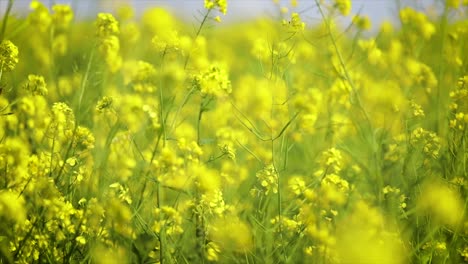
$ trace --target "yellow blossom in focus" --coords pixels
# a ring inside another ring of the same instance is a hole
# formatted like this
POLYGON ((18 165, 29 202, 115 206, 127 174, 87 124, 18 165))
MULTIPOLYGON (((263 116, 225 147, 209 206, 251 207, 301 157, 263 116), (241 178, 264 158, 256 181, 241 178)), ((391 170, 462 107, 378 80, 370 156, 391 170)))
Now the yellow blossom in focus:
POLYGON ((200 91, 204 95, 208 95, 212 96, 217 97, 230 94, 232 92, 231 83, 228 77, 226 70, 222 68, 217 65, 212 65, 205 71, 201 73, 194 76, 193 81, 193 87, 200 91))
POLYGON ((289 21, 283 20, 282 24, 287 27, 290 28, 293 33, 299 32, 304 30, 305 26, 305 24, 301 19, 301 18, 298 13, 293 13, 291 14, 291 18, 289 21))
POLYGON ((18 56, 19 54, 18 49, 11 41, 7 40, 3 40, 0 44, 0 72, 5 72, 12 71, 15 67, 18 62, 18 56))
POLYGON ((118 22, 111 13, 99 13, 97 16, 96 25, 97 31, 97 35, 100 37, 106 37, 111 35, 115 35, 119 33, 119 26, 118 22))
POLYGON ((204 7, 209 10, 217 8, 221 13, 226 14, 227 10, 227 0, 204 0, 204 7))

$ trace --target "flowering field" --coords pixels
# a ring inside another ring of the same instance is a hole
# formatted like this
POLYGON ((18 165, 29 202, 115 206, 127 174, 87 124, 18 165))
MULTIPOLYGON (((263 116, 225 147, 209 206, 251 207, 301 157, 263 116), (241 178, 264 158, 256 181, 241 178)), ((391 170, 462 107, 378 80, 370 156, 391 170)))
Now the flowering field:
POLYGON ((437 1, 439 13, 424 12, 400 4, 398 21, 383 23, 374 35, 368 32, 372 24, 366 16, 351 13, 351 0, 311 1, 309 10, 298 10, 296 1, 278 3, 278 17, 226 25, 222 16, 230 10, 225 0, 206 0, 198 15, 198 24, 184 23, 162 8, 147 9, 140 18, 126 5, 111 13, 99 13, 92 22, 75 19, 72 7, 62 4, 49 6, 33 0, 27 17, 19 17, 10 12, 15 1, 9 0, 0 20, 0 263, 433 263, 468 263, 468 141, 468 1, 437 1), (320 18, 310 22, 308 12, 318 12, 320 18), (351 22, 344 26, 336 21, 346 18, 351 22))

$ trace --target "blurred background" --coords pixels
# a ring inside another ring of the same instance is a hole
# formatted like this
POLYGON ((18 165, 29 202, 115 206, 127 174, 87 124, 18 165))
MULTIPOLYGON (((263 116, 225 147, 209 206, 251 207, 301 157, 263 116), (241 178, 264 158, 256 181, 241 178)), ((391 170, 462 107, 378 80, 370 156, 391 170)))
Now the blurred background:
MULTIPOLYGON (((146 9, 152 7, 165 7, 173 13, 191 22, 195 21, 199 11, 203 11, 203 0, 93 0, 43 0, 42 2, 47 5, 52 5, 55 3, 66 3, 73 6, 77 19, 92 18, 99 12, 115 12, 118 6, 125 4, 135 7, 137 17, 146 9)), ((298 0, 298 7, 291 8, 291 0, 279 0, 279 4, 275 4, 273 0, 228 0, 228 11, 226 15, 221 17, 225 23, 232 23, 261 16, 275 17, 279 12, 279 7, 288 7, 289 11, 302 12, 305 20, 311 22, 316 21, 320 21, 320 16, 313 0, 298 0)), ((369 17, 373 23, 372 30, 377 30, 380 23, 386 20, 394 21, 397 17, 397 5, 408 6, 431 13, 437 13, 438 9, 433 0, 352 0, 352 14, 343 20, 344 23, 348 22, 354 14, 360 13, 369 17)), ((13 14, 24 15, 28 13, 29 9, 30 0, 15 0, 13 14)), ((0 16, 2 16, 9 0, 0 0, 0 16)))

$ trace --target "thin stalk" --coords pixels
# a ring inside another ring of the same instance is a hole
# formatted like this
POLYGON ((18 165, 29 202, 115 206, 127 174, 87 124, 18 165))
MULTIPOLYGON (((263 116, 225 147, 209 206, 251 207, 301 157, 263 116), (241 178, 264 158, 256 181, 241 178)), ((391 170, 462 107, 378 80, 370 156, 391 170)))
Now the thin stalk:
MULTIPOLYGON (((357 107, 362 114, 368 126, 367 131, 369 133, 372 146, 371 151, 372 166, 374 167, 375 178, 377 182, 377 187, 378 199, 380 203, 383 198, 381 190, 383 187, 383 181, 379 167, 380 162, 379 162, 377 153, 378 149, 376 140, 375 135, 372 130, 372 123, 370 118, 367 112, 363 106, 361 99, 357 91, 356 86, 353 81, 350 75, 346 66, 342 55, 338 47, 336 39, 333 34, 331 28, 329 21, 325 15, 323 10, 318 0, 314 0, 322 17, 327 28, 328 33, 337 56, 338 56, 339 62, 344 74, 345 79, 349 84, 352 90, 350 97, 351 103, 357 107)), ((359 124, 356 124, 361 131, 359 124)), ((364 133, 364 129, 362 132, 364 133)))
POLYGON ((440 117, 442 105, 441 102, 441 89, 443 89, 442 82, 444 74, 443 62, 445 58, 444 52, 445 42, 445 38, 447 25, 448 11, 448 7, 445 3, 444 10, 441 20, 441 37, 440 35, 441 40, 439 54, 439 61, 437 89, 437 94, 436 98, 437 102, 436 107, 436 131, 440 134, 441 132, 440 117))
POLYGON ((79 99, 78 104, 78 113, 81 113, 81 109, 82 103, 86 88, 90 73, 91 70, 91 66, 94 54, 94 46, 90 53, 90 58, 89 58, 85 74, 81 83, 79 99))
MULTIPOLYGON (((208 9, 202 20, 202 21, 199 26, 196 32, 196 34, 194 40, 199 36, 203 27, 207 21, 209 15, 211 11, 211 9, 208 9)), ((191 52, 189 52, 186 58, 184 65, 184 70, 185 70, 187 66, 191 56, 191 52)))
POLYGON ((200 147, 200 139, 201 127, 201 123, 202 117, 204 110, 202 103, 201 102, 198 114, 197 125, 197 143, 200 147))
POLYGON ((14 0, 9 0, 7 6, 6 10, 5 11, 2 23, 2 26, 0 34, 0 42, 2 42, 5 36, 6 28, 9 16, 10 13, 13 6, 14 0))

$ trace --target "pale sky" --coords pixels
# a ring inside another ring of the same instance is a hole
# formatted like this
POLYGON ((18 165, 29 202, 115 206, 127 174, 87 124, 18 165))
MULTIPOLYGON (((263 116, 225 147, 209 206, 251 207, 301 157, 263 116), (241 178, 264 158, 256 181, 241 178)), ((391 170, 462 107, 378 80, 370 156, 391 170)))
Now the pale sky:
MULTIPOLYGON (((111 12, 115 10, 114 6, 119 3, 128 3, 134 5, 138 14, 147 7, 165 7, 177 14, 182 16, 190 21, 198 11, 203 10, 203 0, 117 0, 119 1, 106 0, 44 0, 43 3, 49 5, 56 3, 66 3, 72 5, 78 18, 87 17, 93 17, 99 12, 111 12)), ((272 16, 278 13, 277 9, 272 0, 228 0, 228 11, 226 16, 221 16, 226 23, 242 20, 250 17, 261 16, 272 16)), ((352 0, 352 14, 360 13, 369 16, 373 23, 374 31, 383 20, 392 20, 396 18, 396 0, 352 0)), ((299 12, 307 9, 304 15, 308 21, 320 20, 320 16, 317 11, 314 0, 298 0, 299 6, 294 11, 299 12)), ((29 10, 28 6, 31 0, 15 0, 13 13, 20 14, 26 14, 29 10)), ((403 6, 409 5, 415 7, 424 8, 434 1, 428 0, 400 0, 403 6)), ((8 1, 6 0, 0 0, 0 16, 2 16, 8 1)), ((282 6, 289 6, 289 0, 280 0, 282 6)))

